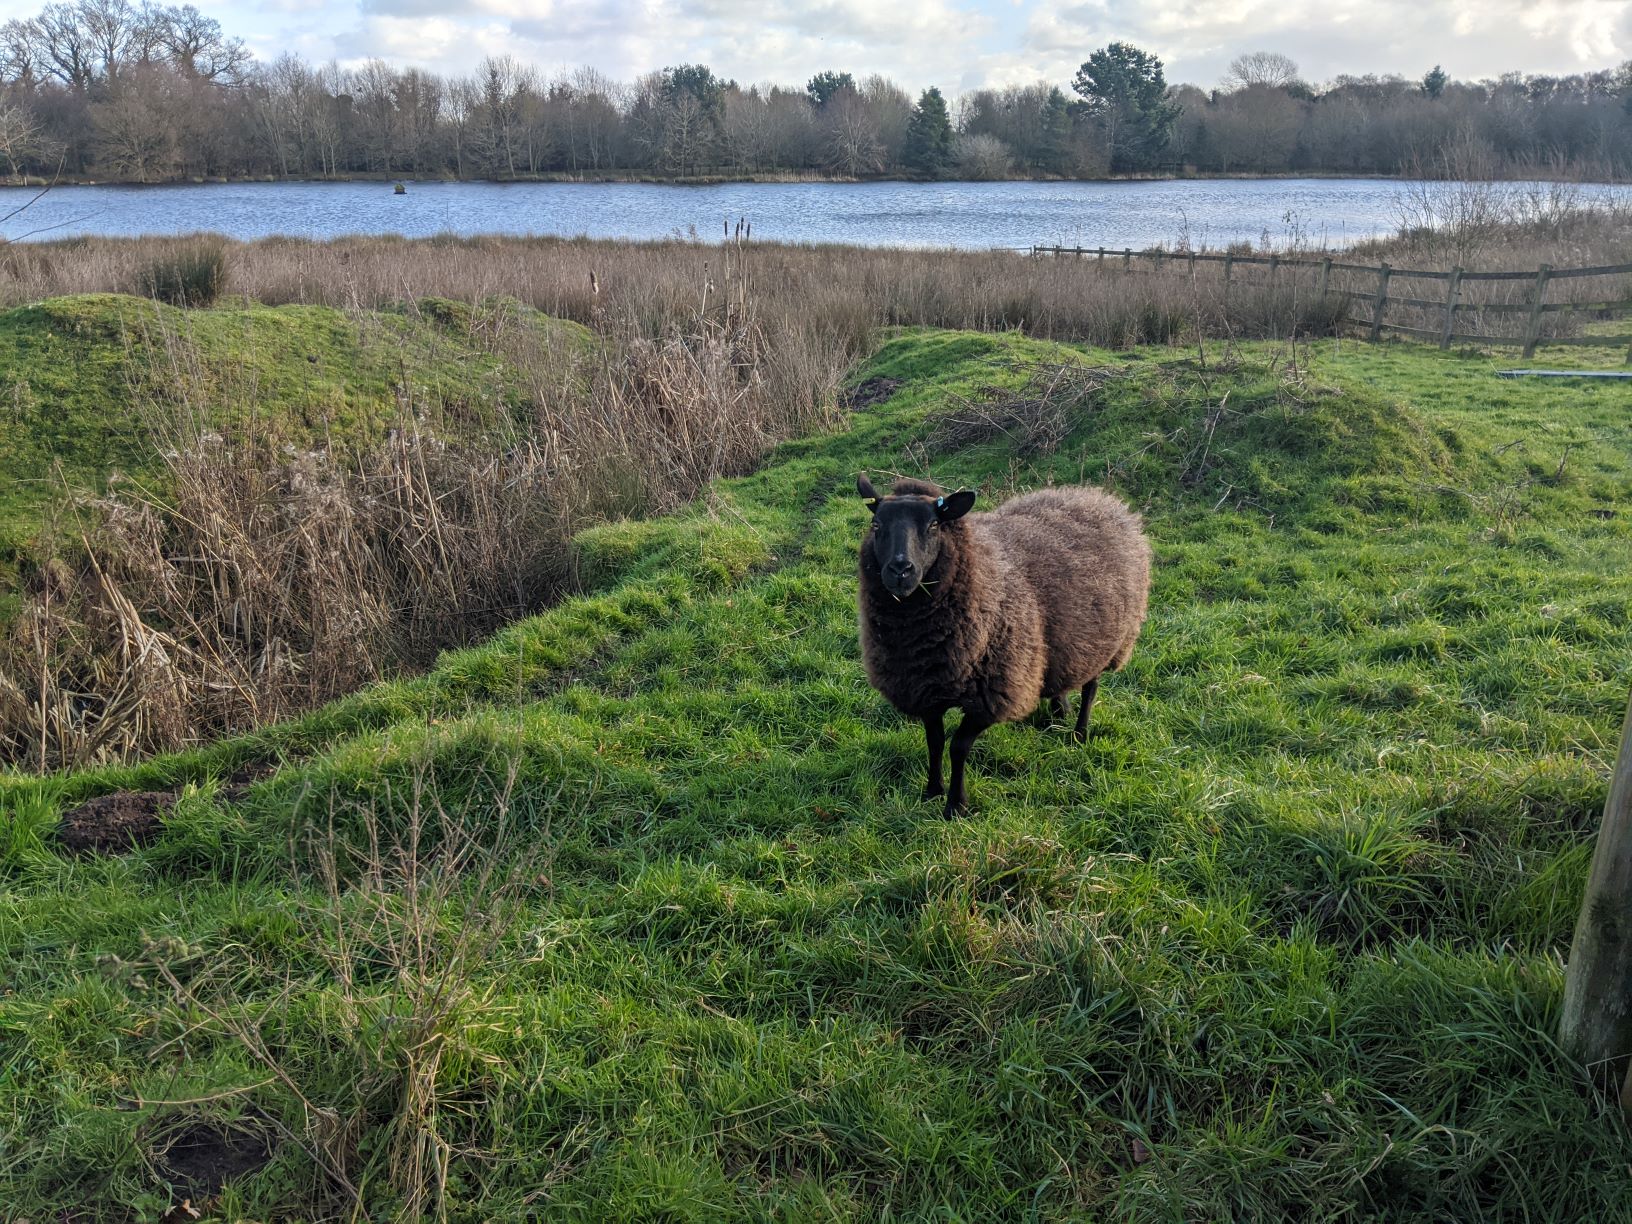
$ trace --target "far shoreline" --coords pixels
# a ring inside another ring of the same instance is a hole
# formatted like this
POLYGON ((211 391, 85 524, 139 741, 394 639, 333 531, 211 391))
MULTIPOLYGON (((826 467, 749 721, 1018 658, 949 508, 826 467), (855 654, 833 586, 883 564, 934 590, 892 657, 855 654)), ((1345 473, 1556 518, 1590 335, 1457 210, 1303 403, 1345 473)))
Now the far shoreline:
MULTIPOLYGON (((175 187, 198 186, 380 183, 430 186, 468 184, 513 185, 641 185, 691 187, 746 185, 815 185, 862 186, 874 184, 936 185, 1069 184, 1196 182, 1376 181, 1403 182, 1423 181, 1409 175, 1311 170, 1268 173, 1239 173, 1189 170, 1175 173, 1132 173, 1080 178, 1042 175, 1018 175, 990 179, 924 178, 893 175, 854 177, 767 171, 738 174, 667 176, 635 172, 552 172, 496 178, 481 176, 432 176, 360 171, 339 175, 180 176, 151 180, 78 176, 0 176, 0 188, 41 190, 57 187, 175 187)), ((1495 183, 1539 182, 1616 187, 1632 185, 1632 180, 1583 178, 1538 174, 1474 180, 1495 183)))

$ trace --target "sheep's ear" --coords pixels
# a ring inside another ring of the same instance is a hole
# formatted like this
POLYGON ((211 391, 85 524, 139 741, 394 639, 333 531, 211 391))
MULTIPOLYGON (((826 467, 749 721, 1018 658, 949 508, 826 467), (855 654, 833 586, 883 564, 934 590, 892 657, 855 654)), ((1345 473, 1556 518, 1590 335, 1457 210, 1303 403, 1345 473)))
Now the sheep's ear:
POLYGON ((858 492, 870 510, 876 512, 879 497, 871 482, 865 474, 858 475, 857 487, 858 492))
POLYGON ((972 509, 976 499, 976 493, 969 490, 962 490, 936 499, 936 515, 940 522, 949 522, 960 518, 972 509))

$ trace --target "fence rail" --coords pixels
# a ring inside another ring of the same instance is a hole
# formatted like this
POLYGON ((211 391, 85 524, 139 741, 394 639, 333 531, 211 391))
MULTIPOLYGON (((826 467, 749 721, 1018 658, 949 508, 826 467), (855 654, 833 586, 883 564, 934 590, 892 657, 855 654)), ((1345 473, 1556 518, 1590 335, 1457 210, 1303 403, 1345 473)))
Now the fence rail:
POLYGON ((1619 301, 1547 301, 1551 282, 1596 277, 1632 276, 1632 264, 1557 269, 1546 264, 1526 271, 1467 271, 1458 266, 1447 270, 1395 268, 1385 262, 1375 265, 1347 263, 1329 257, 1315 258, 1292 256, 1033 245, 1029 252, 1035 257, 1094 259, 1096 266, 1133 271, 1136 262, 1156 272, 1178 266, 1193 271, 1198 263, 1222 264, 1225 286, 1231 284, 1237 267, 1268 267, 1272 284, 1281 269, 1318 269, 1317 295, 1343 297, 1349 305, 1366 304, 1368 317, 1356 317, 1351 309, 1341 322, 1364 329, 1373 343, 1387 333, 1432 339, 1444 350, 1454 341, 1521 348, 1523 357, 1531 357, 1537 347, 1554 345, 1628 347, 1627 363, 1632 365, 1632 334, 1575 336, 1546 334, 1544 319, 1562 313, 1587 313, 1614 318, 1632 316, 1632 289, 1619 301), (1463 286, 1471 282, 1528 282, 1529 288, 1522 302, 1463 300, 1463 286), (1496 335, 1457 329, 1458 319, 1472 315, 1480 328, 1486 315, 1525 317, 1523 335, 1496 335), (1434 298, 1390 294, 1389 285, 1395 280, 1445 282, 1445 296, 1434 298), (1407 323, 1388 321, 1387 312, 1391 306, 1438 316, 1436 326, 1424 326, 1426 318, 1407 323), (1333 274, 1376 278, 1370 288, 1335 285, 1333 274))

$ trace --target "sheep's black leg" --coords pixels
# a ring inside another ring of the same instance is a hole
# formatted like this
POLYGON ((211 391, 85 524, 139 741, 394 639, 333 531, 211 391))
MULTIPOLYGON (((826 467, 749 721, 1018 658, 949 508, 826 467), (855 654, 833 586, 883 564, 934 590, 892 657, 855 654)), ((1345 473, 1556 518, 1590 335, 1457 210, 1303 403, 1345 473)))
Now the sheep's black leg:
POLYGON ((952 739, 951 750, 951 788, 947 799, 946 816, 952 817, 967 809, 968 805, 964 781, 966 758, 975 739, 996 721, 989 716, 966 711, 952 739))
POLYGON ((926 739, 928 766, 927 781, 923 797, 927 799, 941 796, 944 792, 942 774, 945 740, 944 722, 945 710, 923 717, 926 739))
POLYGON ((1069 714, 1068 706, 1063 695, 1056 695, 1050 698, 1052 715, 1055 720, 1062 723, 1066 720, 1069 714))
POLYGON ((1073 735, 1076 742, 1081 743, 1086 742, 1088 724, 1092 706, 1097 692, 1098 676, 1083 686, 1081 693, 1081 702, 1073 735))

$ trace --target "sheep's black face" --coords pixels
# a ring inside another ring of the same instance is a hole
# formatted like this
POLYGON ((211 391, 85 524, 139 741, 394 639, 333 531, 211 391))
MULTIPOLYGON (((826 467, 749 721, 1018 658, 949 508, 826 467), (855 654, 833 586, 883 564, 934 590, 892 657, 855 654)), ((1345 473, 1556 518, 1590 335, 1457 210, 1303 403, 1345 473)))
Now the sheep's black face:
POLYGON ((940 497, 909 495, 879 498, 863 476, 857 488, 873 509, 872 526, 863 547, 870 549, 883 585, 896 598, 905 599, 916 591, 941 554, 941 528, 966 513, 974 503, 975 493, 966 491, 940 497))

